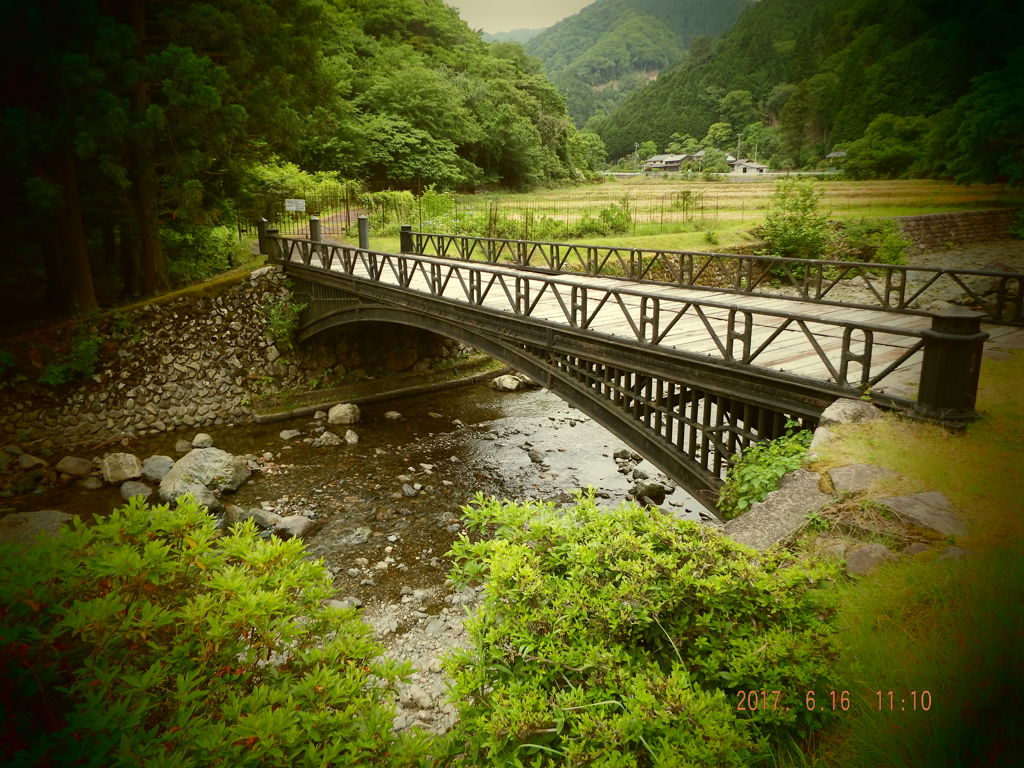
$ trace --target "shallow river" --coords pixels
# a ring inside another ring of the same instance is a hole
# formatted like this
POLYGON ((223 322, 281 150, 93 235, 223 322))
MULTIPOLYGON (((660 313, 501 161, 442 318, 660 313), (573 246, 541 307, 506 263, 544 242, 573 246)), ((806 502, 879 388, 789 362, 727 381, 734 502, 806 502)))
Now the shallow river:
MULTIPOLYGON (((235 454, 253 454, 263 457, 263 467, 236 493, 223 500, 244 507, 264 506, 282 514, 303 513, 314 517, 320 527, 306 538, 309 550, 335 570, 342 593, 365 599, 397 600, 401 586, 430 587, 442 580, 448 568, 443 557, 460 532, 460 507, 480 492, 505 498, 534 498, 562 503, 571 501, 573 488, 593 487, 604 505, 623 501, 633 485, 632 468, 668 483, 649 462, 629 463, 630 474, 622 474, 611 453, 625 446, 605 429, 545 390, 498 394, 482 383, 445 391, 362 406, 362 422, 352 427, 359 437, 358 444, 316 448, 297 440, 285 443, 278 434, 288 428, 310 433, 324 423, 302 418, 277 423, 202 428, 214 437, 214 445, 235 454), (367 567, 348 573, 358 558, 366 558, 372 578, 366 578, 367 567), (398 422, 384 418, 388 410, 402 413, 398 422), (403 493, 403 485, 419 491, 411 497, 403 493)), ((99 514, 120 502, 116 489, 86 492, 71 488, 18 500, 19 509, 50 507, 83 514, 99 514)), ((172 455, 175 441, 193 437, 193 430, 141 438, 125 449, 143 458, 154 453, 172 455)), ((664 506, 694 520, 702 506, 681 488, 669 493, 664 506)), ((331 429, 342 436, 345 426, 331 429)))

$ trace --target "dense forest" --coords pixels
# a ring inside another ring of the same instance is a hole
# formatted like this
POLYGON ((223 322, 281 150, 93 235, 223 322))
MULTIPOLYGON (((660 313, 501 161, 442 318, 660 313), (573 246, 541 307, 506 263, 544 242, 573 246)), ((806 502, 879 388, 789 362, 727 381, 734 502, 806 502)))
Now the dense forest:
POLYGON ((725 141, 718 149, 735 149, 781 168, 814 167, 831 149, 847 150, 847 171, 858 177, 936 174, 967 180, 1024 182, 1024 37, 1024 5, 1012 0, 981 0, 972 4, 948 0, 763 0, 749 7, 711 49, 690 52, 686 59, 612 113, 592 119, 588 125, 602 136, 612 157, 631 153, 635 142, 652 141, 659 150, 676 150, 725 141))
POLYGON ((566 98, 570 114, 581 128, 590 116, 614 109, 626 96, 644 86, 661 70, 679 61, 692 45, 700 49, 710 46, 710 39, 728 28, 750 0, 597 0, 577 13, 559 22, 529 40, 525 46, 528 53, 542 60, 546 71, 566 98))
POLYGON ((105 298, 152 294, 168 286, 169 272, 189 276, 189 262, 219 251, 211 236, 229 241, 239 203, 269 179, 302 171, 379 188, 471 188, 482 183, 520 187, 579 176, 580 170, 602 160, 604 153, 579 142, 560 94, 518 44, 486 44, 442 0, 134 0, 45 0, 7 5, 7 28, 18 30, 3 46, 5 94, 0 133, 6 151, 3 190, 5 210, 14 212, 5 235, 12 255, 4 265, 6 287, 44 265, 49 306, 85 312, 95 309, 100 284, 105 298))

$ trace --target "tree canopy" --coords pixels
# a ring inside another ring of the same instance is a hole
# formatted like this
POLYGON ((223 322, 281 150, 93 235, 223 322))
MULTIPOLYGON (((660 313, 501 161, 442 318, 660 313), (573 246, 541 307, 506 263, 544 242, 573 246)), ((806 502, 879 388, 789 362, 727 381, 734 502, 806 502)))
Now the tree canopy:
POLYGON ((1024 58, 1019 31, 1024 28, 1024 6, 1002 0, 983 0, 969 5, 938 0, 762 0, 746 8, 732 27, 699 56, 689 55, 648 87, 630 97, 619 109, 590 126, 603 137, 611 157, 626 155, 637 141, 652 140, 661 148, 671 145, 674 135, 704 136, 714 123, 727 122, 735 133, 746 134, 753 123, 766 128, 742 140, 757 140, 762 158, 781 168, 815 165, 832 149, 848 148, 853 171, 859 176, 898 176, 910 173, 951 175, 962 181, 999 179, 1021 184, 1021 69, 1024 58))
POLYGON ((570 114, 579 127, 595 114, 612 111, 630 93, 647 85, 656 74, 680 60, 695 41, 700 45, 727 28, 750 0, 597 0, 577 13, 559 22, 529 40, 525 45, 528 52, 543 61, 545 69, 566 99, 570 114))
POLYGON ((482 183, 517 187, 575 176, 574 157, 592 168, 595 139, 577 142, 562 98, 519 44, 486 44, 441 0, 126 0, 43 0, 10 6, 6 22, 20 34, 10 37, 1 54, 8 86, 0 123, 0 137, 7 148, 4 202, 25 212, 9 238, 21 261, 7 268, 44 263, 52 306, 86 312, 98 306, 92 276, 103 273, 122 295, 151 294, 168 286, 168 261, 194 259, 194 249, 179 247, 217 224, 231 227, 254 165, 293 163, 304 171, 357 180, 373 188, 469 188, 482 183))

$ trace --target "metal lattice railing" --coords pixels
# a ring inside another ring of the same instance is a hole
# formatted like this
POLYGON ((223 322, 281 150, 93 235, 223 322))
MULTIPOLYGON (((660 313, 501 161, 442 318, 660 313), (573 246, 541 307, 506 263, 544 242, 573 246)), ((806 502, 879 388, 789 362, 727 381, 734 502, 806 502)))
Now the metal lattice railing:
POLYGON ((740 307, 717 298, 699 299, 653 294, 614 280, 581 282, 574 275, 536 272, 503 265, 408 254, 390 254, 294 238, 274 238, 281 248, 278 258, 427 294, 434 298, 555 325, 715 359, 729 365, 756 366, 768 371, 779 371, 779 361, 801 360, 800 368, 814 374, 796 374, 858 394, 878 386, 894 371, 916 361, 924 345, 923 331, 763 308, 740 307))
POLYGON ((896 265, 878 263, 819 260, 571 244, 409 232, 402 251, 453 259, 482 261, 491 264, 505 264, 557 273, 576 272, 627 280, 662 282, 698 289, 721 290, 761 297, 789 296, 812 302, 849 307, 927 315, 925 307, 941 297, 953 297, 961 304, 982 312, 988 322, 1010 325, 1024 325, 1024 273, 896 265), (857 298, 839 299, 841 289, 859 288, 857 298))

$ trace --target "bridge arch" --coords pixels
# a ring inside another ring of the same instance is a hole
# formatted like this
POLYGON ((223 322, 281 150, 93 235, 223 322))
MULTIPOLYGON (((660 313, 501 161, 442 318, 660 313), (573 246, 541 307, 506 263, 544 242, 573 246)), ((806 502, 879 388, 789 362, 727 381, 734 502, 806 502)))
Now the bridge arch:
POLYGON ((518 370, 581 411, 645 457, 711 508, 710 495, 720 487, 722 474, 730 456, 744 443, 752 442, 768 430, 782 432, 785 417, 651 373, 638 372, 634 366, 615 366, 590 356, 538 348, 479 326, 458 322, 433 314, 352 297, 334 299, 330 311, 307 311, 297 335, 301 343, 330 330, 357 323, 373 322, 420 328, 464 343, 518 370))

